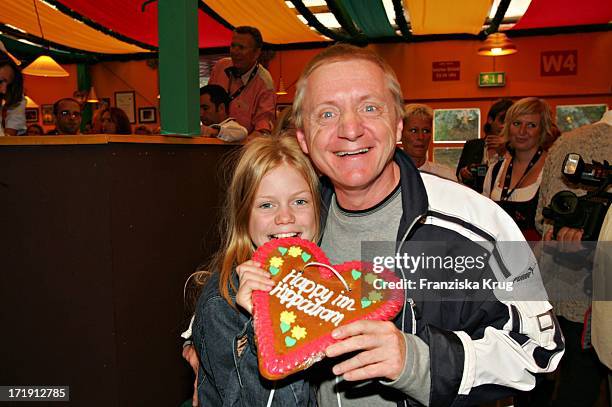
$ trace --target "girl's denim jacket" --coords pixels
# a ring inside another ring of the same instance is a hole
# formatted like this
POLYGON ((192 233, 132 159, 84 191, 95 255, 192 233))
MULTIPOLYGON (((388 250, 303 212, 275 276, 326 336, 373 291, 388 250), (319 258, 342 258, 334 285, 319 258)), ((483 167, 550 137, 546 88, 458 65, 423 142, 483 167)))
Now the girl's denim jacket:
MULTIPOLYGON (((214 273, 203 288, 197 307, 193 330, 193 340, 200 359, 200 366, 198 378, 198 393, 201 406, 243 406, 247 407, 266 406, 272 389, 274 390, 271 406, 316 406, 315 396, 309 384, 304 378, 304 373, 293 375, 281 381, 272 382, 259 375, 256 345, 251 318, 246 314, 231 307, 220 294, 218 288, 219 274, 214 273)), ((231 298, 235 303, 235 296, 230 287, 231 298)), ((239 285, 234 273, 234 284, 239 285)))

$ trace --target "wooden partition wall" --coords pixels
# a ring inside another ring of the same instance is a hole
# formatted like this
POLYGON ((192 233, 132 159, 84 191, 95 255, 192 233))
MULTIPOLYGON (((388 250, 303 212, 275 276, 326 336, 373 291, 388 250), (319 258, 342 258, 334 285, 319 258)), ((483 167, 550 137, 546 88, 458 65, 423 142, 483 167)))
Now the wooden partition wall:
POLYGON ((0 146, 0 255, 0 385, 69 385, 71 406, 177 406, 190 395, 193 378, 189 367, 182 359, 179 335, 184 326, 182 294, 184 280, 218 246, 217 225, 221 196, 219 178, 223 157, 237 146, 162 137, 138 138, 125 136, 2 138, 0 146), (9 143, 23 143, 25 138, 30 145, 5 145, 9 143))

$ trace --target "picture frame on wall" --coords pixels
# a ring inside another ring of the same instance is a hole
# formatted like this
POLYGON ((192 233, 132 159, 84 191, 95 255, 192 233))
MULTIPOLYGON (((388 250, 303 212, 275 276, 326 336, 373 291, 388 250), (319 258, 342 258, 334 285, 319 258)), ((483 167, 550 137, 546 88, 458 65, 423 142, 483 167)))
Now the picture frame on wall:
POLYGON ((136 122, 135 117, 136 112, 135 109, 135 91, 121 91, 114 93, 115 101, 115 107, 122 109, 126 114, 129 120, 132 124, 136 122))
POLYGON ((53 104, 43 104, 42 106, 41 104, 42 124, 45 125, 53 125, 54 123, 53 106, 53 104))
POLYGON ((479 138, 480 126, 480 109, 476 108, 462 108, 460 109, 435 109, 433 120, 433 140, 434 144, 439 143, 455 143, 462 144, 466 141, 479 138))
POLYGON ((143 107, 138 109, 138 118, 139 123, 155 123, 156 121, 156 108, 154 107, 143 107))
POLYGON ((25 112, 26 120, 27 123, 34 123, 38 122, 39 118, 39 109, 37 108, 26 108, 25 112))

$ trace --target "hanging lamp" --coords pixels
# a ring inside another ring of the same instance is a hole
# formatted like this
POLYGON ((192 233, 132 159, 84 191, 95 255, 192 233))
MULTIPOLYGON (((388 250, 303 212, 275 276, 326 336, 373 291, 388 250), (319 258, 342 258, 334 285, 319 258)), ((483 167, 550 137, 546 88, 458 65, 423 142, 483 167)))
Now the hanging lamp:
POLYGON ((26 108, 38 108, 39 106, 35 101, 28 96, 26 94, 25 98, 26 100, 26 108))
POLYGON ((487 56, 501 56, 510 55, 518 52, 516 45, 506 36, 506 34, 500 32, 496 32, 488 35, 482 46, 478 50, 478 55, 487 56))
MULTIPOLYGON (((26 75, 49 77, 66 77, 70 74, 64 69, 48 55, 41 55, 29 65, 21 71, 26 75)), ((45 39, 37 7, 36 0, 33 0, 36 15, 42 39, 44 44, 45 39)), ((49 52, 49 48, 47 46, 47 52, 49 52)))
POLYGON ((99 101, 99 100, 95 91, 95 89, 93 85, 92 85, 88 93, 88 96, 86 100, 87 103, 98 103, 99 101))

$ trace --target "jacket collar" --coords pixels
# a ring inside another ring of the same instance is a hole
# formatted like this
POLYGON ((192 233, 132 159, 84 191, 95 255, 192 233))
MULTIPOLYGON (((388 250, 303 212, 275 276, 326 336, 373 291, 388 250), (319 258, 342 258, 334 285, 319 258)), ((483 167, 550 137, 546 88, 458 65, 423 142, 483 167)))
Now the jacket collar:
MULTIPOLYGON (((403 212, 398 230, 397 239, 401 240, 408 229, 418 218, 426 214, 428 209, 428 202, 427 193, 419 171, 409 157, 403 150, 396 148, 393 159, 398 165, 400 169, 400 178, 402 202, 403 212)), ((324 228, 334 192, 334 188, 329 178, 325 176, 321 178, 321 194, 323 205, 321 209, 321 227, 324 228)))

